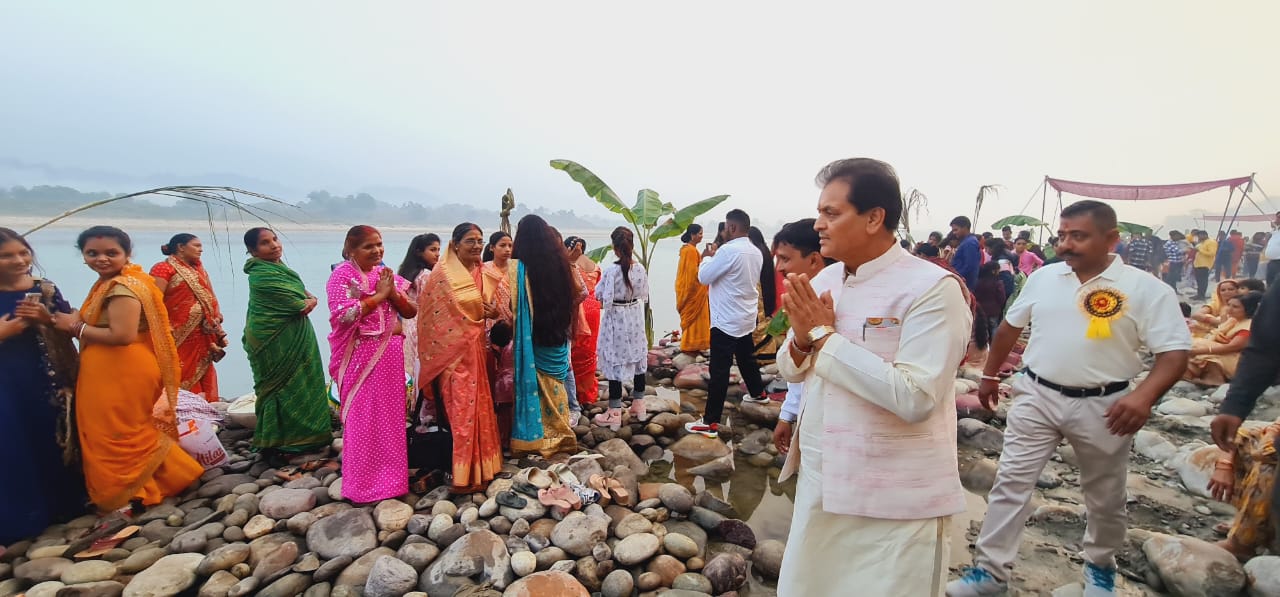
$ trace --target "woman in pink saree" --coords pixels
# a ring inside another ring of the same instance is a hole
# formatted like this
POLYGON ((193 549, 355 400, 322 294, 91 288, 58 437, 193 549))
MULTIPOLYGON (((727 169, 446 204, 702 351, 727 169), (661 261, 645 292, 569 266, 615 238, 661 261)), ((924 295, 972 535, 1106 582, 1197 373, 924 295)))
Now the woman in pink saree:
POLYGON ((417 308, 405 295, 410 283, 382 264, 384 251, 380 232, 369 226, 354 226, 347 234, 344 251, 347 260, 335 268, 326 287, 332 331, 329 336, 331 351, 329 372, 338 390, 343 425, 342 496, 355 503, 368 503, 396 497, 408 493, 408 468, 405 429, 405 374, 401 317, 408 319, 416 316, 417 308))
POLYGON ((418 319, 420 344, 420 373, 424 390, 433 389, 439 392, 451 429, 453 441, 451 493, 462 494, 483 491, 502 467, 502 454, 486 365, 489 348, 486 321, 499 316, 494 301, 496 287, 489 277, 482 274, 481 253, 484 240, 478 225, 464 223, 455 228, 450 244, 420 294, 421 315, 418 319))

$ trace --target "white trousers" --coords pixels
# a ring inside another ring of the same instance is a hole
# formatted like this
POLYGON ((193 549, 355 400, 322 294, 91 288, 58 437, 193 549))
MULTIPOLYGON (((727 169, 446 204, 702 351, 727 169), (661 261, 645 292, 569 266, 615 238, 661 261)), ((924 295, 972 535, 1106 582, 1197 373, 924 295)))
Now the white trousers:
POLYGON ((1107 430, 1104 412, 1129 391, 1123 391, 1104 397, 1070 398, 1043 386, 1024 375, 1019 375, 1012 385, 1015 404, 1010 408, 996 480, 988 498, 988 508, 976 546, 975 563, 1002 580, 1007 580, 1016 559, 1025 524, 1031 512, 1031 500, 1037 480, 1064 437, 1075 450, 1080 470, 1080 481, 1088 514, 1083 544, 1085 560, 1104 568, 1115 568, 1114 554, 1124 545, 1126 537, 1126 491, 1127 467, 1132 436, 1115 436, 1107 430))

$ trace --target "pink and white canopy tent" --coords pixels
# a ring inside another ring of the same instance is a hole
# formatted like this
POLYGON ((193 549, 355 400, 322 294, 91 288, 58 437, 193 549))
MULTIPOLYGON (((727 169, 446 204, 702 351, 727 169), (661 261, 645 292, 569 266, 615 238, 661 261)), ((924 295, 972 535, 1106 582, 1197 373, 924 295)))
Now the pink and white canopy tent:
POLYGON ((1122 201, 1144 201, 1169 199, 1188 196, 1221 188, 1229 188, 1228 197, 1222 216, 1205 217, 1205 219, 1219 222, 1219 230, 1230 228, 1236 221, 1253 221, 1255 216, 1248 215, 1242 216, 1238 213, 1246 199, 1255 207, 1267 222, 1271 217, 1249 197, 1255 188, 1261 191, 1253 175, 1239 177, 1209 181, 1175 184, 1147 185, 1116 185, 1065 180, 1046 176, 1043 182, 1041 221, 1047 213, 1047 192, 1050 187, 1057 192, 1057 211, 1062 211, 1062 193, 1103 200, 1122 201), (1236 191, 1242 189, 1237 198, 1236 191))

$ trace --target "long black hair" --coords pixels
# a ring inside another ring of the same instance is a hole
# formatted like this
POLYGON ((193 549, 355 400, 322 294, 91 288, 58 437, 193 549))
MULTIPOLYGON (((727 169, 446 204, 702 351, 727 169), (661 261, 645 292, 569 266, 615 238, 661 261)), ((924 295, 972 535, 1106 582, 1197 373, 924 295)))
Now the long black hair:
POLYGON ((567 251, 552 228, 539 216, 530 214, 522 218, 518 224, 513 249, 512 258, 519 260, 525 269, 533 315, 532 322, 533 343, 542 346, 560 346, 568 341, 572 317, 576 310, 576 305, 565 297, 574 287, 567 251))
POLYGON ((693 236, 702 232, 703 229, 701 225, 694 223, 689 225, 685 232, 684 232, 680 238, 682 243, 687 244, 691 242, 693 236))
POLYGON ((490 235, 489 241, 484 248, 482 256, 482 262, 489 262, 494 260, 494 256, 493 247, 504 238, 511 238, 511 235, 502 231, 496 231, 490 235))
POLYGON ((761 298, 764 305, 765 316, 772 316, 777 308, 777 302, 776 283, 772 253, 764 238, 762 231, 754 226, 750 226, 748 234, 749 241, 761 252, 763 259, 760 274, 761 298))
POLYGON ((433 243, 440 243, 439 235, 432 233, 416 235, 411 242, 404 258, 398 269, 398 275, 409 281, 412 287, 417 277, 424 269, 428 269, 428 265, 420 255, 433 243))
POLYGON ((36 256, 33 248, 25 238, 12 229, 0 227, 0 245, 13 241, 15 241, 23 245, 31 256, 33 269, 39 269, 39 265, 36 260, 36 256))
POLYGON ((624 283, 629 290, 634 290, 629 277, 631 268, 633 263, 634 241, 634 235, 630 229, 621 226, 616 228, 611 234, 611 240, 612 246, 619 258, 616 262, 620 267, 624 283))

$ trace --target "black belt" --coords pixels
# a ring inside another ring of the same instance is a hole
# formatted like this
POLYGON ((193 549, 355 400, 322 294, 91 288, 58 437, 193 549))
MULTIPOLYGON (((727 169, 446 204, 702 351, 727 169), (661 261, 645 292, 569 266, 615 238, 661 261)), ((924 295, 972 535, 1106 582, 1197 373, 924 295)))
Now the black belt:
POLYGON ((612 303, 617 306, 628 306, 633 305, 638 303, 640 301, 637 299, 633 299, 628 301, 617 300, 613 300, 612 303))
POLYGON ((1043 386, 1069 397, 1077 398, 1100 397, 1110 395, 1121 391, 1129 387, 1129 382, 1113 382, 1101 387, 1090 387, 1092 388, 1062 386, 1039 376, 1029 369, 1023 369, 1029 378, 1043 386))

